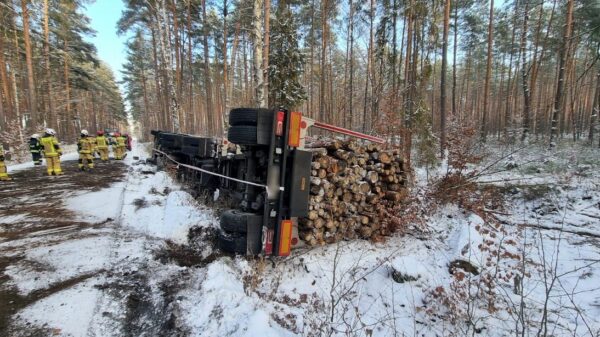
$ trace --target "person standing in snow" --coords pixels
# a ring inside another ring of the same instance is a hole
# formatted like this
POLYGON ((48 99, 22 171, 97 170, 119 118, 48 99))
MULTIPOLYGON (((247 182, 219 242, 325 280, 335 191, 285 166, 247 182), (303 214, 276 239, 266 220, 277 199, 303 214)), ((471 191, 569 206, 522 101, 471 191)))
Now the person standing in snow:
POLYGON ((112 147, 116 149, 115 159, 120 160, 124 159, 126 155, 126 138, 118 132, 114 134, 116 138, 116 144, 112 147))
POLYGON ((101 131, 97 131, 97 137, 95 138, 97 150, 100 155, 100 159, 103 161, 108 161, 109 158, 108 153, 108 144, 109 146, 108 139, 104 136, 104 131, 100 130, 101 131))
POLYGON ((7 172, 7 168, 4 161, 5 159, 5 152, 2 144, 0 144, 0 181, 7 181, 12 180, 8 174, 7 172))
POLYGON ((108 144, 112 150, 114 159, 117 159, 117 154, 116 137, 115 132, 109 132, 107 138, 108 144))
POLYGON ((78 141, 79 162, 78 166, 81 171, 85 170, 85 164, 90 169, 94 169, 93 160, 93 156, 92 154, 94 150, 94 144, 91 139, 87 130, 81 130, 80 137, 78 141))
POLYGON ((43 148, 40 142, 40 135, 38 134, 34 134, 30 137, 29 144, 29 149, 32 156, 33 163, 36 167, 37 166, 41 165, 42 152, 43 148))
POLYGON ((44 136, 40 140, 40 144, 42 145, 45 159, 46 159, 47 171, 48 175, 63 175, 60 163, 60 157, 62 154, 62 150, 56 137, 55 138, 56 133, 54 129, 50 128, 46 128, 44 136))
POLYGON ((88 135, 88 141, 90 142, 92 146, 92 150, 91 152, 92 158, 95 158, 95 156, 98 152, 97 146, 96 137, 92 137, 88 135))

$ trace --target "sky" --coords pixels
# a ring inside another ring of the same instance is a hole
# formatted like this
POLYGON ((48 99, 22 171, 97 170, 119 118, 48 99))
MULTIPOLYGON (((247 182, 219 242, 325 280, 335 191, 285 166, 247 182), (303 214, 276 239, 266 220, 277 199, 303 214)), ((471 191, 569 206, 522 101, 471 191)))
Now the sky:
POLYGON ((121 80, 122 76, 120 71, 126 58, 126 49, 124 44, 127 40, 127 36, 118 36, 117 31, 116 24, 120 17, 124 6, 122 0, 97 0, 92 4, 87 6, 86 14, 91 20, 91 27, 97 32, 95 37, 89 37, 88 40, 96 45, 100 59, 109 65, 112 69, 117 81, 121 80))

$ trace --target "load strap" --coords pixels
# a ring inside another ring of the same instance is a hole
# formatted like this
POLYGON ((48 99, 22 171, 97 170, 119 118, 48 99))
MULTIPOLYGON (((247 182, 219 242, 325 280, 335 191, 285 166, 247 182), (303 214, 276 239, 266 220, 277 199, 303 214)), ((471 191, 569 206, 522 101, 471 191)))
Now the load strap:
POLYGON ((193 170, 216 176, 222 178, 249 185, 255 186, 267 189, 266 185, 256 183, 235 178, 226 176, 218 173, 206 170, 193 166, 178 162, 166 153, 162 151, 157 149, 153 149, 153 151, 161 154, 174 163, 179 167, 184 167, 193 170))

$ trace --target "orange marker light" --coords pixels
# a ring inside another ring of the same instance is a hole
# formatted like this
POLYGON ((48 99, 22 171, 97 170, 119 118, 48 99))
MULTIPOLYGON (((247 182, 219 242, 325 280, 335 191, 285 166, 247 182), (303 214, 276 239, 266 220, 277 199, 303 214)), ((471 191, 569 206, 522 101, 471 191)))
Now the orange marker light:
POLYGON ((290 124, 290 129, 288 141, 288 145, 292 147, 298 147, 300 144, 300 134, 301 128, 302 116, 301 112, 291 112, 290 119, 291 117, 290 124))
POLYGON ((282 220, 280 225, 281 227, 280 235, 279 252, 279 256, 289 256, 291 250, 292 232, 292 220, 282 220))

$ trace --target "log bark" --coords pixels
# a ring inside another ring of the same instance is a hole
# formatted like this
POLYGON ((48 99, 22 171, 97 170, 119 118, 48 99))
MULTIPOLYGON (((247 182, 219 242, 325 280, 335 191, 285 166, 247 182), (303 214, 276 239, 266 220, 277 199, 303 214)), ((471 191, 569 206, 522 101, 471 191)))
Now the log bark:
POLYGON ((408 191, 406 175, 409 171, 399 150, 382 150, 379 146, 372 144, 362 144, 355 142, 345 142, 338 140, 325 140, 321 139, 307 145, 314 155, 311 168, 309 212, 307 217, 300 220, 300 237, 309 245, 323 244, 358 238, 377 240, 392 233, 385 218, 380 211, 382 206, 392 208, 407 198, 408 191))

